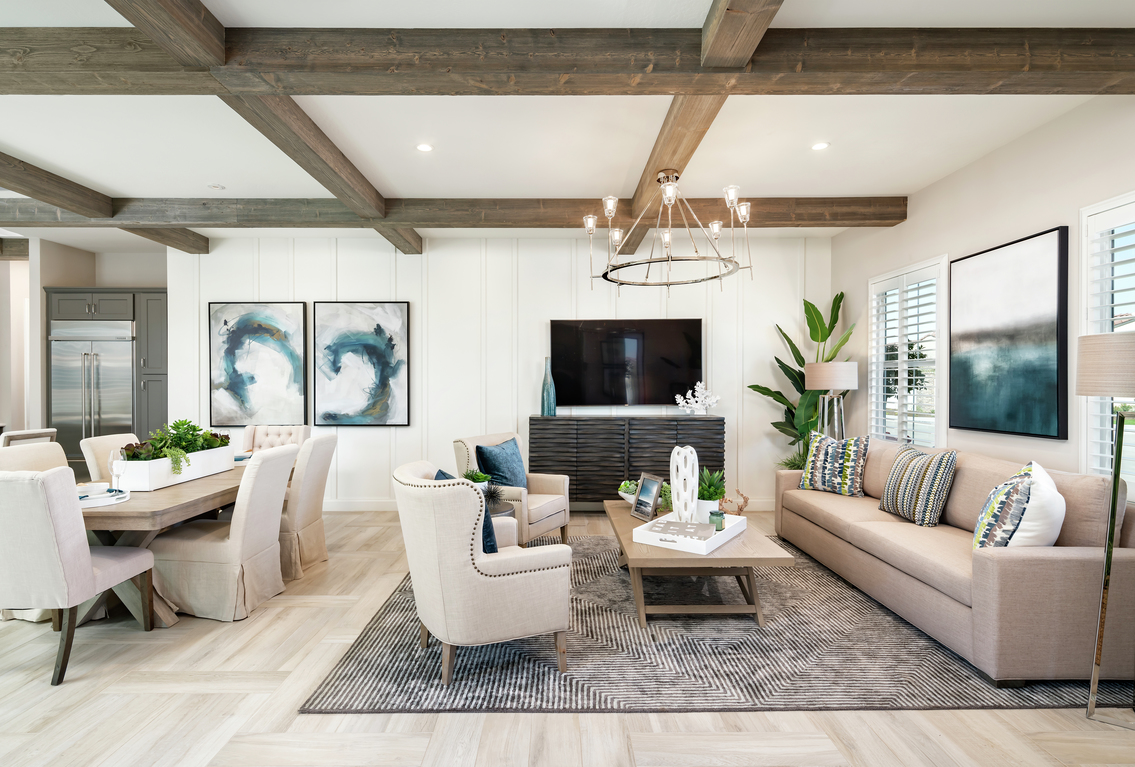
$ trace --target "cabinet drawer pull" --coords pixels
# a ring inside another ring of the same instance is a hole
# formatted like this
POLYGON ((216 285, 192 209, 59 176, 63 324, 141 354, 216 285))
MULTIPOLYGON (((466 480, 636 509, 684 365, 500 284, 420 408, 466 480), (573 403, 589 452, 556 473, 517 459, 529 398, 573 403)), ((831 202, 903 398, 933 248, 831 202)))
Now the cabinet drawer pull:
POLYGON ((146 367, 146 359, 147 358, 143 357, 141 359, 141 367, 144 368, 146 367))

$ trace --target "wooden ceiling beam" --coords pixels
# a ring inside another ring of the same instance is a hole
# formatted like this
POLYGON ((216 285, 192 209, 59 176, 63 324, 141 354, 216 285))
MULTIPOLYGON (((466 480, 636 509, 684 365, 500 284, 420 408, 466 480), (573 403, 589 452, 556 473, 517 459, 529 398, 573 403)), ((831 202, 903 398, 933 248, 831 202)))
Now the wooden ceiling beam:
POLYGON ((701 29, 462 30, 458 29, 348 30, 279 29, 228 29, 226 63, 207 72, 182 66, 138 30, 129 28, 4 28, 0 30, 0 94, 218 94, 599 95, 750 94, 1135 94, 1135 29, 901 29, 768 29, 751 61, 741 69, 706 68, 701 65, 701 29))
POLYGON ((112 201, 110 197, 89 188, 6 154, 0 152, 0 186, 7 189, 81 216, 106 218, 112 214, 112 201))
MULTIPOLYGON (((150 228, 192 227, 245 228, 373 228, 382 232, 410 228, 539 228, 582 229, 582 217, 590 213, 601 214, 601 203, 594 199, 387 199, 385 219, 362 219, 337 199, 216 199, 115 198, 113 218, 89 219, 36 201, 19 198, 0 198, 0 227, 91 227, 150 228)), ((752 205, 751 227, 885 227, 899 224, 906 219, 906 197, 837 197, 833 198, 747 198, 752 205)), ((727 213, 722 197, 689 200, 700 220, 707 221, 727 213)), ((629 229, 630 200, 621 200, 615 225, 629 229)))
POLYGON ((703 67, 744 67, 750 60, 784 0, 714 0, 702 28, 701 47, 701 63, 703 67))
POLYGON ((225 63, 225 28, 199 0, 105 0, 108 4, 168 53, 178 63, 186 67, 209 67, 220 66, 225 63))
POLYGON ((28 239, 18 238, 0 238, 0 261, 6 261, 29 260, 29 243, 28 239))
POLYGON ((119 227, 124 231, 128 232, 168 247, 190 254, 208 254, 210 250, 210 239, 188 229, 176 228, 137 228, 119 227))
POLYGON ((423 240, 419 233, 412 228, 399 228, 389 227, 387 228, 376 228, 376 231, 403 253, 415 255, 422 254, 423 250, 423 240))

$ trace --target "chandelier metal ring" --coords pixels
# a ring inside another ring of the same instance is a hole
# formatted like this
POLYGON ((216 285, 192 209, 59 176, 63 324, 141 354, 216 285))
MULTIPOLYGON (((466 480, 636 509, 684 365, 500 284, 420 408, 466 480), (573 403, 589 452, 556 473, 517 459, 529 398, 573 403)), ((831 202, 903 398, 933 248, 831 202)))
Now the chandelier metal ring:
POLYGON ((629 262, 613 263, 608 266, 600 276, 604 280, 616 285, 625 285, 663 287, 678 285, 697 284, 721 279, 734 273, 743 267, 735 260, 731 258, 712 256, 676 256, 671 258, 661 257, 642 259, 629 262), (676 280, 662 279, 658 281, 637 281, 620 279, 617 275, 613 276, 615 272, 632 267, 656 264, 678 263, 676 262, 692 262, 723 265, 725 270, 698 279, 676 280))

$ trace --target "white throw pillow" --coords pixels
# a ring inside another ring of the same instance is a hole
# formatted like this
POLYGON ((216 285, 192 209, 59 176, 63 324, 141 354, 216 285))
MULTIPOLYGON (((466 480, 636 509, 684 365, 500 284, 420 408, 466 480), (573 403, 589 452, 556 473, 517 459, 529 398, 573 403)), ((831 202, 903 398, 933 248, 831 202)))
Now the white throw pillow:
POLYGON ((1016 475, 994 489, 989 495, 980 515, 974 537, 973 548, 1005 546, 1053 546, 1059 536, 1066 512, 1066 503, 1049 474, 1037 462, 1030 462, 1016 475))

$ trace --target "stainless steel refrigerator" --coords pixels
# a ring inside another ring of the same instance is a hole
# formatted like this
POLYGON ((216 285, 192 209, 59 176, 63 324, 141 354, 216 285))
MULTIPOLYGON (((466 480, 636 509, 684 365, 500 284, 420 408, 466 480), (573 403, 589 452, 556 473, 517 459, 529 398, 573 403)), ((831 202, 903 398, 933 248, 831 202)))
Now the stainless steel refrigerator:
POLYGON ((134 402, 134 323, 130 321, 53 320, 50 325, 48 382, 49 388, 49 425, 57 429, 57 438, 79 475, 87 476, 79 441, 87 437, 130 432, 133 424, 134 402))

